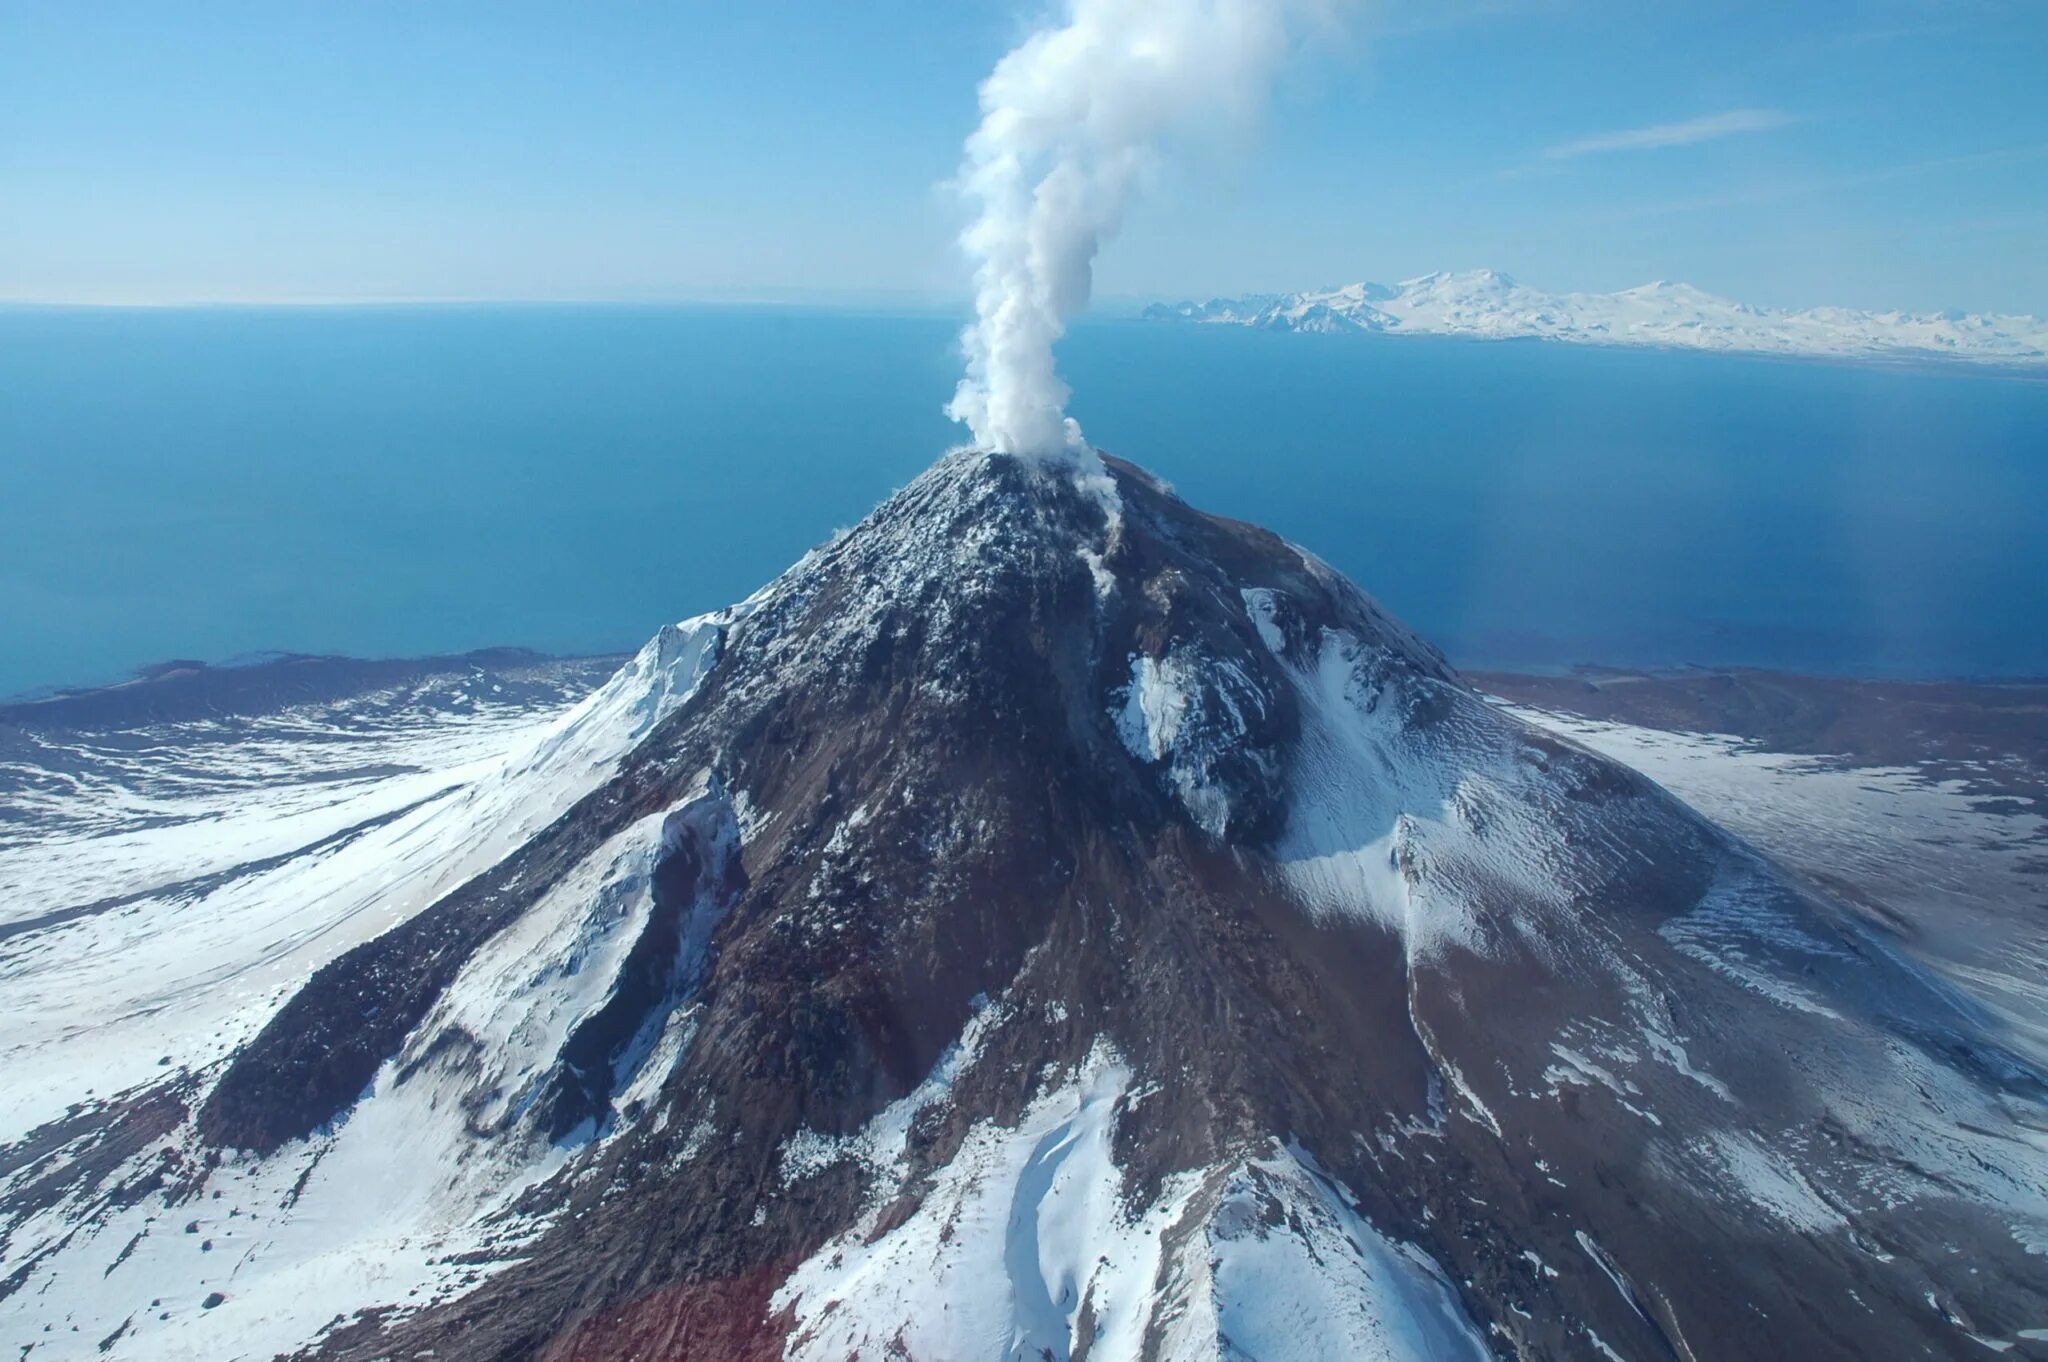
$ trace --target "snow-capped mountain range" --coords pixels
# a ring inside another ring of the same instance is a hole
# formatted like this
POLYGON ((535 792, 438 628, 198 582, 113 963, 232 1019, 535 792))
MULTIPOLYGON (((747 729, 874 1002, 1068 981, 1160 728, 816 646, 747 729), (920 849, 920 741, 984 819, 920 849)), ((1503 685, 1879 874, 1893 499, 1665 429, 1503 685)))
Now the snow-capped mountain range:
POLYGON ((1431 274, 1393 284, 1360 283, 1322 290, 1154 305, 1145 310, 1148 318, 1322 333, 1436 334, 1491 339, 1529 338, 1602 345, 1633 345, 1857 359, 1942 357, 2001 365, 2048 365, 2048 320, 2025 315, 1877 312, 1838 307, 1780 310, 1747 305, 1709 294, 1688 284, 1659 281, 1614 293, 1549 293, 1526 286, 1494 270, 1431 274))
POLYGON ((1486 700, 1435 651, 1322 561, 1258 527, 1198 512, 1132 464, 1079 468, 961 450, 742 603, 668 627, 585 699, 464 679, 438 707, 327 701, 229 722, 204 712, 125 728, 84 702, 7 711, 0 771, 0 1335, 28 1360, 261 1358, 1025 1362, 1964 1357, 2032 1345, 2048 1323, 2048 1081, 2007 1025, 1854 914, 1630 768, 1486 700))

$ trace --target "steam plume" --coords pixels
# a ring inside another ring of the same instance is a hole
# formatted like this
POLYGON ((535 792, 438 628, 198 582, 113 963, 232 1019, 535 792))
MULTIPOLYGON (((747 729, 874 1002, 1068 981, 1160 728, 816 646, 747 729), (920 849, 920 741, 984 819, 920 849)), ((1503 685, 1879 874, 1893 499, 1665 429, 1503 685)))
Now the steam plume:
POLYGON ((977 444, 1003 452, 1043 455, 1085 449, 1078 426, 1063 413, 1069 390, 1055 372, 1052 347, 1091 294, 1093 260, 1102 242, 1120 227, 1127 201, 1155 164, 1163 136, 1213 120, 1243 121, 1255 114, 1288 50, 1295 20, 1324 6, 1323 0, 1066 0, 1063 24, 1041 28, 1002 58, 980 88, 981 122, 966 144, 959 184, 978 212, 961 242, 976 265, 976 319, 962 334, 968 369, 947 412, 970 427, 977 444))

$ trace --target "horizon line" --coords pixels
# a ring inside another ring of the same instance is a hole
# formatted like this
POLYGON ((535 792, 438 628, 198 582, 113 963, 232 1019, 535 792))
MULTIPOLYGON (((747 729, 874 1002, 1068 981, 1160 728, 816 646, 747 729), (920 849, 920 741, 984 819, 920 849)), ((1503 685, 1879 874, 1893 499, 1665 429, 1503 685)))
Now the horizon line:
MULTIPOLYGON (((0 297, 0 312, 278 311, 501 308, 589 308, 648 309, 686 307, 895 312, 972 317, 973 294, 916 290, 804 290, 768 287, 633 297, 600 295, 434 295, 238 297, 76 298, 0 297)), ((1324 293, 1381 282, 1362 276, 1344 283, 1228 291, 1127 292, 1103 293, 1070 323, 1116 318, 1151 305, 1324 293)), ((1968 315, 2034 318, 2038 315, 2010 303, 1993 311, 1951 306, 1931 309, 1892 304, 1873 306, 1823 302, 1786 305, 1745 304, 1783 313, 1841 307, 1857 311, 1917 315, 1968 315)), ((1612 297, 1649 288, 1678 286, 1700 288, 1684 278, 1668 276, 1617 290, 1537 289, 1562 296, 1612 297)), ((1392 280, 1397 287, 1443 277, 1489 275, 1517 285, 1520 277, 1488 266, 1435 271, 1392 280)), ((1702 289, 1711 296, 1739 304, 1744 300, 1702 289)))

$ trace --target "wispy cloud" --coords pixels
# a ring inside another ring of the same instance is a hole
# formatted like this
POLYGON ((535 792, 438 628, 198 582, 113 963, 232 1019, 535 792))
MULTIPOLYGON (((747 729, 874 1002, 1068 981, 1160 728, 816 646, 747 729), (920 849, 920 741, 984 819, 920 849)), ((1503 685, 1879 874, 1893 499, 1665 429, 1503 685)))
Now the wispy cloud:
POLYGON ((1746 186, 1724 193, 1686 199, 1645 204, 1613 216, 1620 220, 1718 209, 1858 189, 1895 180, 1945 171, 2048 160, 2048 143, 2034 143, 1919 160, 1827 176, 1746 186))
POLYGON ((1794 116, 1774 109, 1740 108, 1688 120, 1597 134, 1549 147, 1541 154, 1544 160, 1557 161, 1610 152, 1649 150, 1702 143, 1735 135, 1776 129, 1798 121, 1794 116))

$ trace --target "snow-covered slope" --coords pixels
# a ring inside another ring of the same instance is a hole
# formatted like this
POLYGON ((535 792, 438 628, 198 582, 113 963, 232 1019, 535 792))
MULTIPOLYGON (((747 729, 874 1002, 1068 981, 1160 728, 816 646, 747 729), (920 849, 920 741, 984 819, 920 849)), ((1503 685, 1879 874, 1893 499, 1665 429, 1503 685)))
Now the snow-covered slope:
MULTIPOLYGON (((1987 1013, 1638 774, 1487 703, 1435 652, 1324 563, 1260 529, 1196 512, 1131 465, 1070 468, 960 451, 736 608, 667 631, 586 702, 447 750, 439 773, 398 739, 329 806, 285 779, 286 829, 189 810, 181 845, 55 799, 6 864, 34 911, 1 943, 0 1032, 28 1075, 0 1155, 0 1332, 40 1357, 621 1358, 1227 1359, 1967 1355, 2048 1324, 2048 1163, 2040 1078, 1987 1013), (74 904, 78 885, 141 896, 74 904)), ((185 760, 169 742, 124 778, 147 785, 185 760)))
POLYGON ((1910 930, 1904 946, 1999 1015, 2016 1046, 2048 1067, 2048 862, 2048 822, 2027 801, 1989 795, 1946 772, 1913 765, 1868 765, 1841 758, 1779 753, 1722 733, 1674 731, 1534 709, 1516 712, 1640 770, 1776 859, 1910 930))
POLYGON ((1060 1085, 1044 1089, 1015 1125, 984 1123, 972 1133, 905 1222, 882 1223, 900 1187, 885 1183, 869 1214, 790 1275, 775 1300, 796 1322, 788 1357, 833 1362, 849 1357, 1071 1357, 1079 1353, 1108 1362, 1160 1357, 1185 1362, 1230 1362, 1238 1358, 1483 1361, 1491 1355, 1438 1267, 1410 1246, 1388 1241, 1358 1214, 1355 1201, 1301 1149, 1278 1145, 1172 1178, 1150 1205, 1131 1205, 1115 1150, 1115 1129, 1155 1094, 1133 1088, 1133 1073, 1104 1045, 1060 1085))
MULTIPOLYGON (((0 1065, 8 1075, 0 1108, 0 1145, 35 1155, 0 1165, 16 1211, 3 1222, 9 1269, 117 1249, 102 1273, 53 1269, 0 1305, 0 1330, 55 1356, 119 1328, 137 1357, 211 1359, 285 1352, 363 1302, 443 1292, 478 1276, 458 1255, 520 1237, 508 1201, 563 1160, 546 1142, 502 1141, 451 1164, 443 1157, 483 1113, 460 1078, 397 1084, 383 1072, 348 1122, 271 1160, 216 1169, 207 1195, 130 1196, 80 1168, 51 1186, 49 1160, 92 1127, 81 1111, 127 1113, 168 1140, 142 1160, 173 1185, 204 1164, 205 1149, 179 1133, 174 1106, 250 1038, 316 969, 397 926, 513 849, 606 779, 621 755, 688 694, 714 659, 727 612, 665 628, 611 679, 578 701, 508 703, 471 695, 461 710, 381 695, 283 710, 242 722, 201 718, 105 732, 21 729, 30 760, 6 765, 15 820, 0 826, 0 876, 12 914, 0 926, 0 1065), (35 1338, 22 1309, 44 1324, 99 1322, 90 1339, 35 1338)), ((655 817, 604 848, 567 885, 469 966, 429 1037, 452 1030, 504 1049, 507 1075, 576 1017, 576 989, 607 986, 603 967, 645 902, 662 828, 655 817), (578 965, 552 979, 546 961, 578 965)))
POLYGON ((1549 293, 1528 287, 1496 271, 1482 270, 1427 275, 1390 285, 1363 283, 1322 290, 1151 306, 1147 317, 1293 331, 1455 335, 1489 339, 1530 338, 1607 345, 1640 345, 1804 356, 1862 358, 1951 358, 2006 365, 2048 364, 2048 320, 2022 315, 1880 312, 1834 307, 1788 310, 1755 307, 1720 298, 1683 283, 1659 281, 1615 293, 1549 293))

